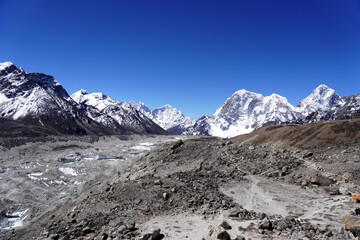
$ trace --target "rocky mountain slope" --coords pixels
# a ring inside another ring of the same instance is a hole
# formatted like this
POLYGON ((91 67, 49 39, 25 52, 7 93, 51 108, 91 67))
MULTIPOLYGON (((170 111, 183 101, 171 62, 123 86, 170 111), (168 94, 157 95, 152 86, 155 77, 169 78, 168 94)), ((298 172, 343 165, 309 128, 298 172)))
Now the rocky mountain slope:
POLYGON ((22 69, 17 67, 11 62, 0 63, 0 117, 20 122, 26 125, 38 126, 46 128, 54 134, 93 134, 98 135, 113 134, 113 131, 89 118, 78 108, 76 103, 70 99, 65 89, 51 76, 40 73, 27 73, 22 69))
POLYGON ((137 103, 133 101, 129 102, 130 106, 131 105, 141 112, 147 116, 160 126, 169 132, 173 134, 178 134, 175 132, 168 129, 176 128, 180 128, 185 129, 194 125, 195 121, 189 117, 186 117, 182 112, 175 108, 169 105, 165 105, 159 108, 152 110, 149 109, 145 104, 141 102, 137 103))
POLYGON ((125 131, 138 134, 167 134, 167 132, 155 123, 144 114, 139 111, 133 107, 128 103, 123 102, 119 102, 106 95, 102 93, 95 93, 89 94, 83 89, 71 95, 71 98, 77 103, 82 106, 87 116, 98 122, 99 122, 108 127, 115 130, 117 132, 123 133, 125 131))

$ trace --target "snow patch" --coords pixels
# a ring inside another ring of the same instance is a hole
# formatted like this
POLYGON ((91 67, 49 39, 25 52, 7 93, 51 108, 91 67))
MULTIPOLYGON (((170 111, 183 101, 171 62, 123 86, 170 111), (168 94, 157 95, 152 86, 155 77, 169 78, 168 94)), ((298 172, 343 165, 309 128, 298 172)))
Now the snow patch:
POLYGON ((76 171, 74 170, 76 169, 66 167, 63 167, 59 168, 59 171, 63 172, 65 175, 69 175, 76 176, 78 175, 76 171))

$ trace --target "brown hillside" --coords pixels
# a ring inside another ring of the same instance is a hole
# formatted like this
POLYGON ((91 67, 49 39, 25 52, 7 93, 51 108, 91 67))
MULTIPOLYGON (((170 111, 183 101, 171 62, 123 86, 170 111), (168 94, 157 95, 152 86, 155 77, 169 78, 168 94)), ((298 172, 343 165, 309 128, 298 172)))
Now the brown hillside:
POLYGON ((302 125, 287 125, 267 126, 259 129, 249 134, 239 136, 234 138, 233 140, 239 142, 251 144, 271 144, 287 146, 304 147, 326 146, 342 144, 351 144, 360 142, 360 119, 350 119, 348 120, 326 121, 313 123, 302 125))

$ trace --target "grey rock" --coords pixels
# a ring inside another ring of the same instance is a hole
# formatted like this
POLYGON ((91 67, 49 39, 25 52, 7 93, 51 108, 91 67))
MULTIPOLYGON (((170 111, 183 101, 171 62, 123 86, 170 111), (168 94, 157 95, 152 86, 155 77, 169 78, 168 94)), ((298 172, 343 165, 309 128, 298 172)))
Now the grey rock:
POLYGON ((229 230, 233 228, 228 224, 228 222, 224 220, 220 225, 222 227, 226 230, 229 230))
POLYGON ((237 235, 234 240, 245 240, 245 237, 238 235, 237 235))
POLYGON ((131 230, 135 230, 135 224, 136 224, 134 220, 132 219, 126 219, 124 222, 124 223, 127 228, 127 229, 131 230))
POLYGON ((317 175, 310 178, 310 182, 313 184, 320 185, 328 186, 332 184, 333 184, 333 180, 320 174, 317 175))
POLYGON ((238 217, 241 212, 241 210, 236 210, 232 211, 229 215, 229 217, 238 217))
POLYGON ((273 225, 271 221, 267 218, 264 218, 260 224, 259 225, 259 229, 267 230, 271 230, 273 229, 273 225))
POLYGON ((150 229, 147 233, 143 235, 142 240, 153 240, 157 239, 160 235, 160 233, 161 229, 157 227, 153 226, 155 227, 150 228, 150 229))

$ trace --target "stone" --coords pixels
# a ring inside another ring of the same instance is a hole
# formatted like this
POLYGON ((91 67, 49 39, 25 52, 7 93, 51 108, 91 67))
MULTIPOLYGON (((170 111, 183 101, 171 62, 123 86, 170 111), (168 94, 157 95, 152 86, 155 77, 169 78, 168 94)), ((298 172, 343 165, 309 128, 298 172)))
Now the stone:
POLYGON ((343 215, 342 220, 345 224, 345 230, 348 230, 353 233, 355 237, 360 236, 360 217, 350 216, 344 216, 343 215))
POLYGON ((232 211, 229 215, 229 217, 238 217, 241 212, 241 210, 236 210, 232 211))
POLYGON ((318 229, 320 233, 324 233, 328 231, 328 227, 327 229, 326 225, 321 225, 317 227, 319 228, 318 229))
POLYGON ((234 240, 245 240, 245 237, 238 235, 237 235, 234 240))
POLYGON ((283 231, 287 229, 288 228, 289 228, 288 220, 287 222, 286 219, 281 219, 277 224, 277 228, 279 231, 283 231))
POLYGON ((360 215, 360 208, 356 208, 354 211, 354 212, 356 215, 360 215))
POLYGON ((156 227, 153 227, 148 231, 149 232, 143 235, 142 240, 153 240, 157 239, 160 235, 160 230, 161 232, 160 228, 156 227))
POLYGON ((259 225, 259 229, 267 230, 271 230, 273 229, 273 225, 271 221, 267 218, 264 218, 260 224, 259 225))
POLYGON ((127 228, 127 229, 131 230, 135 230, 135 221, 132 219, 126 219, 124 222, 124 223, 127 228))
POLYGON ((226 230, 229 230, 233 228, 228 224, 228 222, 224 220, 220 225, 222 227, 226 230))
POLYGON ((122 225, 118 228, 118 232, 122 233, 123 231, 124 233, 126 229, 127 231, 127 227, 124 225, 122 225))
POLYGON ((338 188, 334 187, 326 187, 324 188, 325 192, 329 193, 331 195, 340 195, 340 192, 338 188))
POLYGON ((310 182, 313 184, 318 185, 330 186, 329 185, 333 184, 333 180, 320 174, 315 176, 314 176, 310 178, 310 182))
POLYGON ((354 200, 359 201, 360 201, 360 194, 354 194, 353 197, 354 200))
POLYGON ((171 150, 174 150, 180 147, 184 144, 182 140, 179 140, 177 141, 172 145, 171 150))
POLYGON ((219 226, 213 227, 215 226, 210 225, 206 231, 206 232, 203 238, 205 240, 231 240, 230 236, 226 230, 224 230, 219 226))
POLYGON ((340 186, 339 190, 342 195, 351 195, 351 193, 349 189, 350 188, 348 188, 344 186, 340 186))
POLYGON ((163 193, 163 195, 162 195, 164 200, 167 200, 169 196, 167 193, 163 193))

